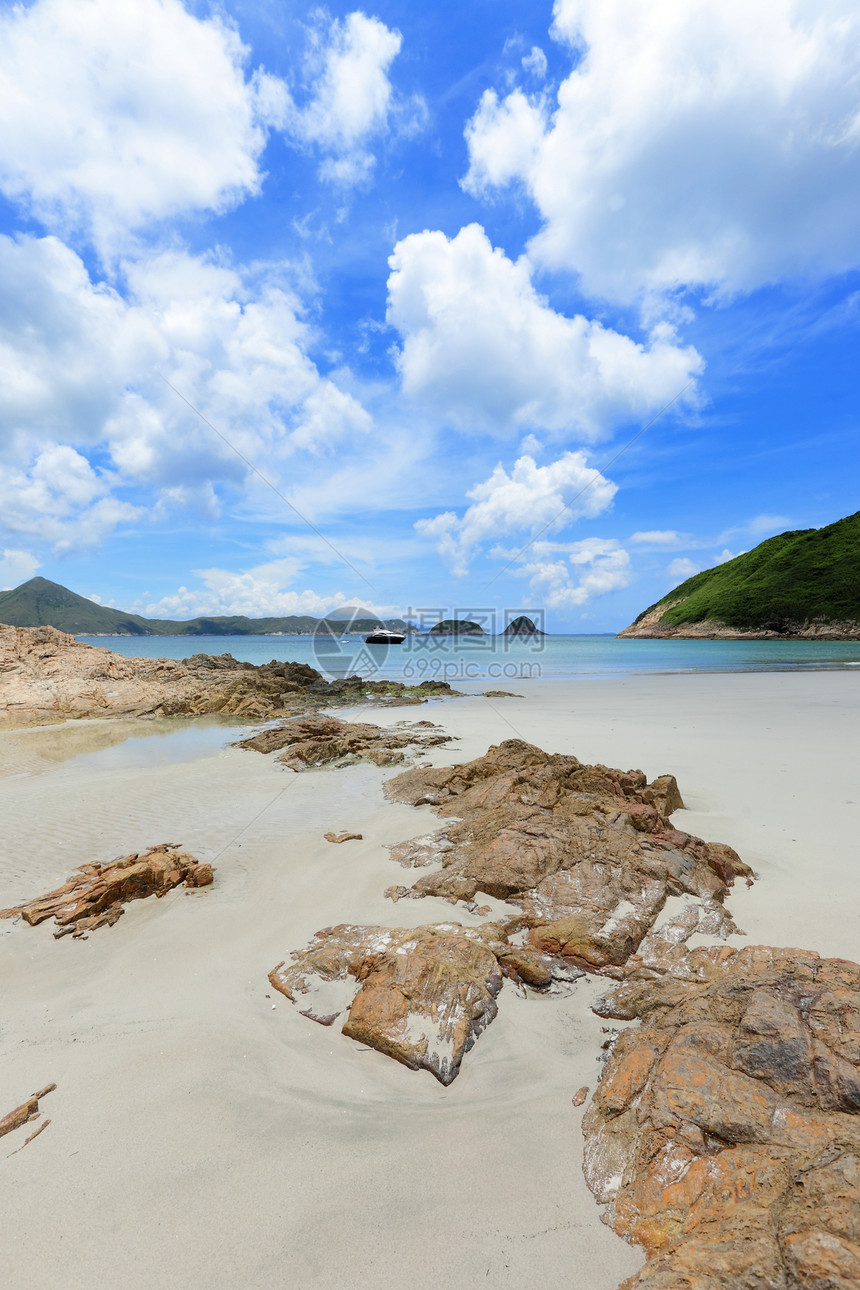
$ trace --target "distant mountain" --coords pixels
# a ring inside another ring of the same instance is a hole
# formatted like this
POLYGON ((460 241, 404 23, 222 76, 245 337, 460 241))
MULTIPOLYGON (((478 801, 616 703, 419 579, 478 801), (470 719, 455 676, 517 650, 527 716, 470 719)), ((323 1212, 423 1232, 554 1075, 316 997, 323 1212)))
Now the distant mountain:
POLYGON ((100 605, 60 585, 36 576, 14 589, 0 593, 0 623, 23 627, 52 626, 75 635, 180 636, 281 634, 311 634, 323 626, 338 634, 346 630, 366 633, 382 625, 395 630, 408 631, 414 630, 401 619, 355 618, 351 621, 319 619, 306 615, 252 619, 244 616, 199 617, 188 620, 164 620, 152 619, 100 605))
POLYGON ((623 637, 686 637, 731 636, 860 639, 860 512, 822 528, 792 531, 770 538, 745 554, 689 578, 641 614, 630 627, 618 634, 623 637))

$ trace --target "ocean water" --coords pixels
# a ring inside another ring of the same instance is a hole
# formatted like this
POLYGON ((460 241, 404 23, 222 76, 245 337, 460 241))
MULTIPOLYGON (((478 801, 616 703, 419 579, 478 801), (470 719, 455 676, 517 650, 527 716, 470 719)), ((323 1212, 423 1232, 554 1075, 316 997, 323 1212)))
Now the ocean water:
POLYGON ((520 682, 542 678, 567 678, 652 673, 733 672, 860 668, 860 642, 688 640, 620 640, 610 635, 551 635, 537 639, 408 637, 402 645, 368 647, 360 636, 216 636, 184 637, 78 637, 81 641, 129 656, 181 659, 195 653, 232 654, 235 659, 258 664, 274 660, 304 662, 331 679, 357 673, 368 679, 393 679, 415 683, 425 680, 444 680, 452 684, 520 682))

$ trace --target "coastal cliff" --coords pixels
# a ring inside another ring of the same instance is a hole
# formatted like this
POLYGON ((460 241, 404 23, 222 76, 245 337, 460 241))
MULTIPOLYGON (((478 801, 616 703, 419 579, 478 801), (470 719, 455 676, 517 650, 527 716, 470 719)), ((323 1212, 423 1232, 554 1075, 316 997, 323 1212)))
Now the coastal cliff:
POLYGON ((619 633, 619 637, 860 640, 860 512, 823 528, 785 532, 730 561, 692 576, 639 615, 633 624, 619 633))

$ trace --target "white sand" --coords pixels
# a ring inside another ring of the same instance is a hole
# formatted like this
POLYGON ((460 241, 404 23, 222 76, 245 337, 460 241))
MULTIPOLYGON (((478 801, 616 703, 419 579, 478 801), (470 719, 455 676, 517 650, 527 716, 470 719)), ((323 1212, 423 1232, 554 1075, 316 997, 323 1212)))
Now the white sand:
MULTIPOLYGON (((36 895, 68 876, 75 865, 170 839, 217 863, 215 887, 131 905, 116 927, 97 931, 87 942, 54 941, 49 928, 0 922, 0 1115, 51 1080, 59 1086, 41 1105, 52 1125, 11 1160, 24 1130, 0 1140, 3 1281, 17 1287, 321 1288, 524 1286, 539 1278, 583 1290, 612 1290, 642 1259, 602 1225, 581 1177, 580 1112, 569 1101, 580 1084, 596 1085, 602 1023, 587 1009, 602 983, 580 981, 567 999, 522 998, 506 984, 498 1018, 476 1045, 450 1089, 306 1020, 268 986, 266 972, 320 927, 340 921, 400 924, 452 919, 445 902, 385 902, 383 887, 405 879, 382 845, 428 831, 436 817, 382 800, 380 786, 390 772, 366 766, 293 775, 256 754, 233 751, 162 765, 113 765, 107 750, 75 764, 58 760, 64 741, 79 748, 111 741, 104 724, 0 737, 0 904, 36 895), (321 834, 331 828, 360 830, 365 841, 332 847, 321 834)), ((687 829, 734 845, 762 875, 753 891, 738 889, 730 904, 751 938, 860 959, 860 870, 856 840, 858 677, 845 673, 649 677, 518 685, 526 700, 465 700, 376 714, 382 723, 428 715, 462 738, 458 746, 433 752, 434 763, 468 758, 514 734, 588 760, 676 773, 689 809, 674 818, 687 829)))

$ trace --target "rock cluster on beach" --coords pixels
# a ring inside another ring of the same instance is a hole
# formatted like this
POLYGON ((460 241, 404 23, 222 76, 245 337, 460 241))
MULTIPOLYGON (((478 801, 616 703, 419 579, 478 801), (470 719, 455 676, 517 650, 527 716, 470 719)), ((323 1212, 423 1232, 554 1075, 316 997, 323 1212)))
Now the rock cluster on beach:
MULTIPOLYGON (((672 827, 667 817, 683 804, 674 778, 588 765, 511 739, 464 766, 416 767, 387 782, 386 796, 456 818, 444 828, 390 848, 393 859, 408 867, 434 867, 410 886, 389 889, 394 899, 440 896, 482 915, 479 895, 512 903, 521 912, 473 927, 441 922, 412 929, 343 925, 323 930, 270 974, 270 982, 312 1019, 329 1026, 344 1014, 343 1033, 449 1085, 474 1041, 496 1016, 504 976, 529 989, 551 991, 588 971, 615 979, 613 989, 595 1008, 603 1017, 639 1023, 608 1039, 603 1073, 584 1121, 586 1178, 612 1228, 646 1252, 646 1264, 621 1290, 847 1290, 860 1282, 860 966, 801 950, 686 944, 695 932, 721 937, 736 930, 723 902, 734 880, 752 873, 730 847, 703 841, 672 827), (670 916, 665 902, 678 895, 685 899, 670 916)), ((575 1107, 586 1102, 587 1088, 572 1096, 575 1107)))
POLYGON ((444 923, 413 930, 345 925, 320 931, 310 946, 272 974, 272 983, 293 999, 311 994, 305 1015, 329 1024, 348 1007, 344 1032, 411 1066, 427 1068, 446 1084, 456 1076, 463 1056, 496 1013, 495 997, 504 975, 535 989, 548 989, 586 969, 619 973, 632 954, 641 948, 669 896, 687 895, 696 899, 694 922, 672 923, 666 944, 700 926, 719 933, 735 930, 722 902, 734 877, 751 873, 730 848, 706 843, 671 828, 666 816, 682 803, 674 778, 667 775, 648 783, 643 772, 584 765, 574 757, 551 755, 519 740, 508 740, 472 762, 453 767, 415 767, 387 783, 386 796, 459 818, 445 829, 392 847, 392 858, 411 868, 442 863, 410 888, 396 886, 387 893, 394 898, 440 896, 480 913, 489 911, 475 902, 479 894, 508 901, 522 911, 474 930, 444 923), (359 993, 332 1009, 325 985, 351 980, 360 985, 359 993), (464 966, 479 956, 483 985, 464 966))
POLYGON ((429 697, 453 693, 446 682, 426 682, 414 687, 387 681, 366 682, 359 675, 327 682, 319 672, 304 663, 274 661, 261 665, 239 662, 228 653, 217 657, 199 653, 183 660, 127 657, 77 641, 74 637, 51 627, 18 628, 0 624, 0 728, 43 724, 75 718, 210 714, 217 713, 251 719, 262 719, 337 702, 396 699, 401 703, 418 703, 429 697))
POLYGON ((23 918, 31 927, 53 917, 58 928, 54 933, 55 939, 70 933, 76 938, 85 938, 88 933, 100 927, 113 925, 124 913, 123 904, 152 895, 160 897, 181 883, 190 888, 207 886, 213 882, 213 867, 168 843, 152 847, 142 854, 132 853, 106 864, 90 863, 80 866, 79 871, 58 889, 17 906, 0 911, 0 918, 23 918))
MULTIPOLYGON (((507 740, 473 762, 453 767, 417 767, 387 783, 387 797, 414 805, 432 804, 437 814, 457 817, 456 822, 432 836, 433 857, 441 860, 442 868, 418 879, 410 889, 399 885, 388 890, 393 898, 438 896, 472 903, 480 892, 518 905, 530 946, 590 969, 623 965, 653 926, 669 895, 696 897, 702 917, 716 930, 734 930, 722 902, 734 878, 752 874, 730 847, 705 842, 673 828, 667 817, 683 804, 674 777, 665 775, 648 784, 644 773, 581 764, 575 757, 549 754, 520 740, 507 740)), ((426 863, 426 839, 398 846, 397 859, 403 864, 426 863)))
POLYGON ((386 728, 370 723, 348 722, 327 716, 293 717, 277 727, 268 728, 248 738, 236 742, 234 746, 267 754, 279 750, 276 760, 297 771, 329 764, 345 764, 359 760, 370 760, 381 767, 403 762, 409 750, 429 748, 450 742, 452 737, 443 733, 430 721, 400 722, 397 726, 386 728))

